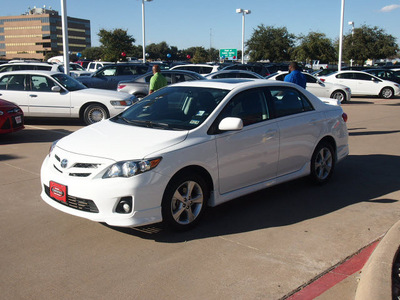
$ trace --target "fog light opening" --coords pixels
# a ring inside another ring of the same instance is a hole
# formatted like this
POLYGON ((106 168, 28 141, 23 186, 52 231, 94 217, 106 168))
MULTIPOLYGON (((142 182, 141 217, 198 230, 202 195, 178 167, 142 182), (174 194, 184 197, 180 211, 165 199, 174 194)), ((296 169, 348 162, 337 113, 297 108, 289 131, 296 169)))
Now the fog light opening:
POLYGON ((132 212, 132 197, 128 196, 129 197, 123 197, 120 199, 116 208, 116 212, 119 213, 123 214, 127 214, 132 212))

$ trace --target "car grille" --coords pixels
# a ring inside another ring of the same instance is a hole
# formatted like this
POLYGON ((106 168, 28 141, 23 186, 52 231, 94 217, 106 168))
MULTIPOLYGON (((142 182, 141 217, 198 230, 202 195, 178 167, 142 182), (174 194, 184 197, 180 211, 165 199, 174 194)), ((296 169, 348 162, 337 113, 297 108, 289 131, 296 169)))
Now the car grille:
POLYGON ((49 186, 45 185, 44 184, 44 189, 47 196, 48 196, 53 200, 60 204, 62 204, 71 208, 76 209, 82 211, 93 213, 99 213, 99 211, 95 203, 91 200, 76 197, 69 195, 67 197, 67 201, 65 202, 59 201, 55 199, 50 196, 50 190, 49 186))
MULTIPOLYGON (((55 165, 53 165, 56 170, 61 173, 65 173, 69 176, 74 177, 89 177, 92 173, 94 171, 102 164, 98 163, 81 163, 77 162, 72 165, 71 170, 74 170, 70 172, 66 171, 62 171, 60 168, 55 165)), ((55 155, 55 159, 59 162, 61 162, 61 160, 59 156, 55 155)))

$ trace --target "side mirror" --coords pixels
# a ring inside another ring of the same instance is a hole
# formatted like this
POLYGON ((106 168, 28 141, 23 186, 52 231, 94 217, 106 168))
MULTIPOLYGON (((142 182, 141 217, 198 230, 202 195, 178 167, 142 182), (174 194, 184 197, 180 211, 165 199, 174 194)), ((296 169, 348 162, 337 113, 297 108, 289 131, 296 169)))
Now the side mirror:
POLYGON ((243 123, 242 119, 235 117, 225 117, 219 124, 218 129, 222 131, 239 131, 239 130, 243 129, 243 123))
POLYGON ((53 86, 51 89, 52 92, 60 92, 61 91, 61 87, 56 85, 57 86, 53 86))

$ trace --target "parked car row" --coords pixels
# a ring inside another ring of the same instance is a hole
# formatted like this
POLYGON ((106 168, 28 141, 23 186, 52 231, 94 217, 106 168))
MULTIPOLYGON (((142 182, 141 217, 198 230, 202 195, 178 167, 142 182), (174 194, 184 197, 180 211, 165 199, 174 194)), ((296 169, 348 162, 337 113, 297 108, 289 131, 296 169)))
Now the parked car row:
MULTIPOLYGON (((149 82, 152 75, 152 64, 130 63, 107 64, 88 76, 78 76, 76 80, 62 73, 50 71, 38 71, 50 69, 60 71, 62 66, 43 63, 28 63, 19 62, 0 65, 0 96, 20 106, 26 117, 39 116, 44 116, 81 118, 86 124, 91 124, 115 115, 134 103, 148 95, 149 82), (28 68, 37 70, 24 70, 28 68)), ((388 99, 400 94, 400 87, 398 83, 387 81, 382 78, 390 78, 394 80, 399 80, 399 71, 393 71, 386 69, 368 69, 369 73, 358 71, 348 71, 336 72, 326 76, 317 77, 305 72, 307 83, 306 89, 318 97, 326 97, 333 98, 341 102, 351 100, 351 95, 375 95, 388 99)), ((184 66, 198 67, 197 72, 184 70, 178 66, 161 72, 167 79, 168 85, 186 81, 214 79, 220 80, 229 78, 268 79, 283 81, 288 72, 283 70, 265 77, 258 73, 247 70, 241 70, 242 64, 236 64, 204 76, 198 73, 208 65, 200 65, 190 64, 184 66)), ((248 68, 254 68, 257 64, 248 64, 248 68)), ((211 71, 215 68, 211 66, 211 71)), ((264 70, 259 68, 259 72, 264 70)))

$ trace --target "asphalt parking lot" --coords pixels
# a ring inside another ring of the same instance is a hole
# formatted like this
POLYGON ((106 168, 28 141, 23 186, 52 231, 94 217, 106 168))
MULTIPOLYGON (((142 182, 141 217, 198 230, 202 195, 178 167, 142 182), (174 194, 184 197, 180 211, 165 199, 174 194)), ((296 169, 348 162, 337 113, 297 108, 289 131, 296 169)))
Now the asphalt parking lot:
POLYGON ((1 298, 6 299, 280 299, 382 236, 400 217, 400 98, 385 100, 377 98, 356 98, 342 106, 348 117, 350 156, 338 165, 331 181, 325 186, 315 187, 303 179, 273 187, 210 209, 200 224, 189 232, 171 233, 154 226, 135 229, 117 229, 62 213, 43 202, 40 197, 40 166, 52 142, 82 127, 81 122, 66 120, 56 121, 49 119, 26 121, 26 130, 0 138, 0 232, 1 298))

